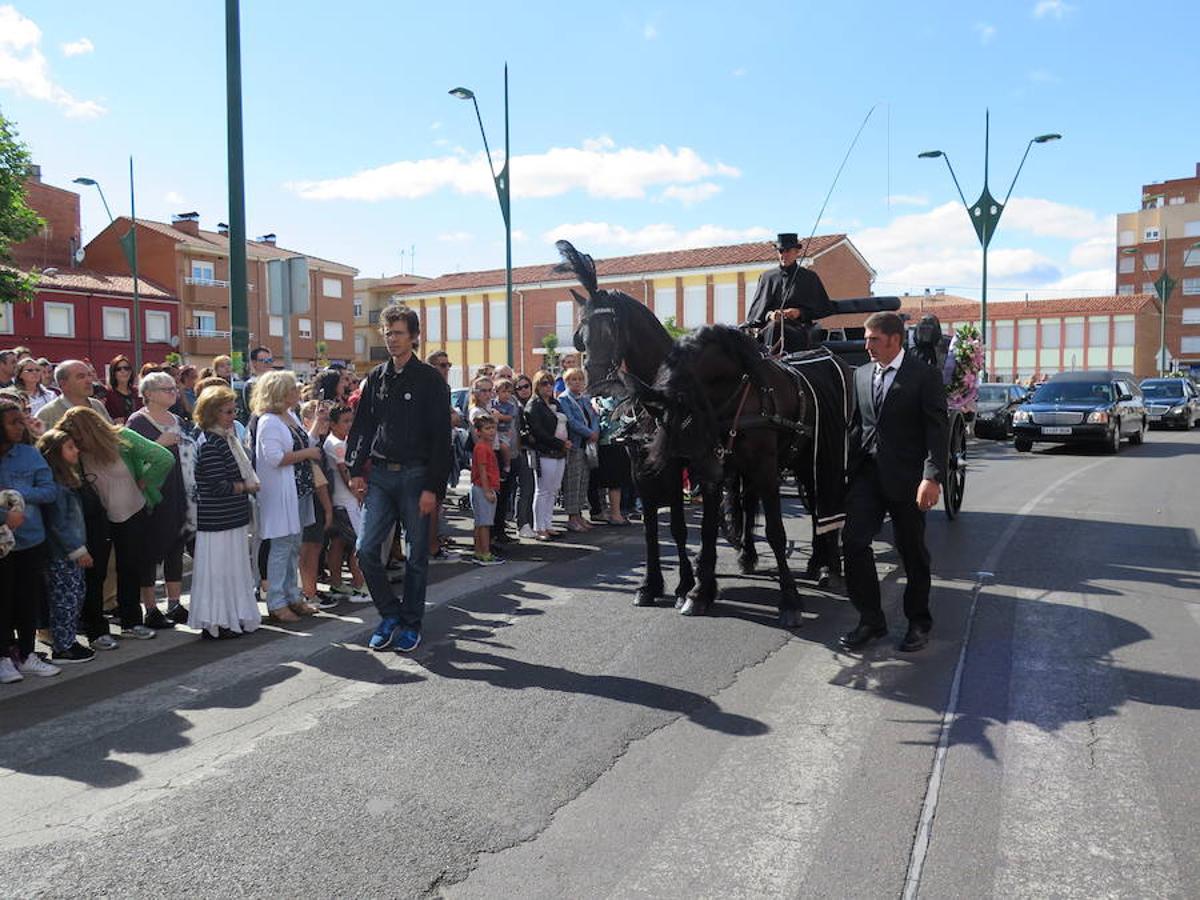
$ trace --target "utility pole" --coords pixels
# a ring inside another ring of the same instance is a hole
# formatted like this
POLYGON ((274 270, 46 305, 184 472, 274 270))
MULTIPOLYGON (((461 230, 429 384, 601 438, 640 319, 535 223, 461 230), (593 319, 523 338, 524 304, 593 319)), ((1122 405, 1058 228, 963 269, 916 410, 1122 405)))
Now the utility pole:
POLYGON ((235 371, 245 373, 248 345, 248 318, 245 206, 239 0, 225 0, 227 100, 227 158, 228 176, 231 354, 235 371))

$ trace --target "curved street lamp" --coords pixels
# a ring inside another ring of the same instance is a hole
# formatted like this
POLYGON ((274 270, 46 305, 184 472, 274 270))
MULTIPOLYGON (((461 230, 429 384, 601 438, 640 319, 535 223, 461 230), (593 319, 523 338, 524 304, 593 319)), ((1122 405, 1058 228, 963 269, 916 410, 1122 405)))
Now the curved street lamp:
POLYGON ((512 315, 512 234, 510 212, 510 190, 509 167, 510 163, 509 140, 508 91, 507 63, 504 68, 505 161, 498 175, 495 170, 475 93, 466 87, 455 87, 447 93, 460 100, 469 100, 473 103, 480 129, 490 170, 497 193, 501 212, 505 227, 506 253, 506 303, 505 307, 507 364, 514 365, 512 315))
POLYGON ((985 151, 983 191, 973 204, 967 203, 947 154, 941 150, 930 150, 919 153, 918 158, 926 159, 939 158, 944 159, 979 240, 982 250, 981 323, 981 337, 986 349, 987 341, 987 271, 988 247, 1030 150, 1034 144, 1043 144, 1061 139, 1062 135, 1057 133, 1042 134, 1030 139, 1003 202, 997 201, 990 193, 988 184, 990 135, 990 111, 985 116, 985 151))

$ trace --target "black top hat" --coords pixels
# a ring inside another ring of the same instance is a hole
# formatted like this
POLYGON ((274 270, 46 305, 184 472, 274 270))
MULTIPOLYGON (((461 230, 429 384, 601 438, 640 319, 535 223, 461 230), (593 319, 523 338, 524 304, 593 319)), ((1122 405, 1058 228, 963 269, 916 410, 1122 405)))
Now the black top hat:
POLYGON ((797 249, 801 246, 796 233, 778 233, 777 239, 774 243, 778 251, 782 251, 792 249, 797 249))

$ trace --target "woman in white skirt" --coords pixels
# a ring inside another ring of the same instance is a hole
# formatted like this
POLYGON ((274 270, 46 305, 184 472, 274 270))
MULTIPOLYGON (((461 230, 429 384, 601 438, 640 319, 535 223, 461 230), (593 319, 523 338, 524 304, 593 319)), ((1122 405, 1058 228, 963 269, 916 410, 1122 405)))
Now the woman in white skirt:
POLYGON ((235 433, 236 395, 229 387, 212 386, 202 390, 193 412, 193 418, 202 436, 195 465, 195 478, 197 490, 197 530, 195 542, 189 624, 201 630, 203 638, 227 638, 255 630, 262 620, 255 598, 255 577, 248 554, 248 527, 251 517, 250 496, 259 491, 259 482, 245 450, 235 433))

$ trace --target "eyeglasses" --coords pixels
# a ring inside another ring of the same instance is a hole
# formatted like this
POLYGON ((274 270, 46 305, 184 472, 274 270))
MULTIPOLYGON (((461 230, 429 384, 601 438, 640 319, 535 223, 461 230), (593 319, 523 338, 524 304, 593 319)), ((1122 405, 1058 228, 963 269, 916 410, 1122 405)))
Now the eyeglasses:
POLYGON ((267 357, 260 357, 256 362, 264 364, 270 364, 274 362, 273 357, 269 356, 267 357))
POLYGON ((452 368, 452 364, 449 362, 436 363, 436 367, 440 369, 444 369, 448 370, 448 369, 452 368))

